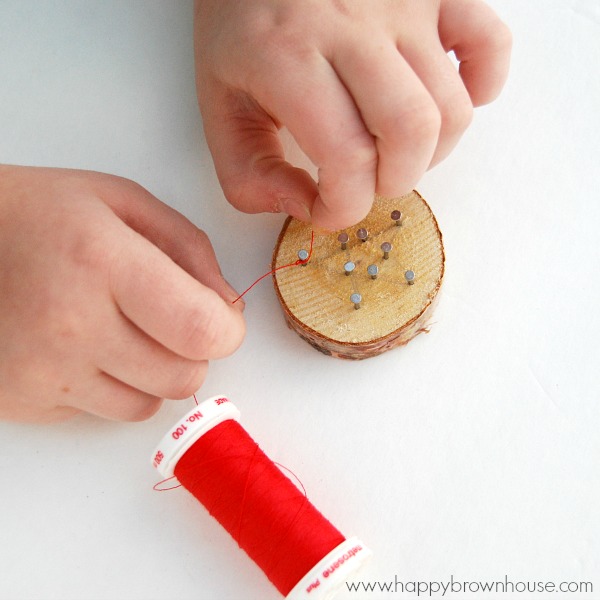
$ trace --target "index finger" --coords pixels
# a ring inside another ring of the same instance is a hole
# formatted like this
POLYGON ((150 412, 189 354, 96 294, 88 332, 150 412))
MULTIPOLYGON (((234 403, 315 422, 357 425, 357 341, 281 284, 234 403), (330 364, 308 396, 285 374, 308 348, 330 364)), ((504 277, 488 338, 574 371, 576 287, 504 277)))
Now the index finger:
POLYGON ((111 289, 115 302, 124 315, 139 328, 162 345, 181 356, 193 360, 207 360, 224 357, 235 351, 241 343, 245 333, 244 319, 241 313, 213 290, 203 285, 181 268, 155 246, 135 232, 128 230, 124 243, 115 256, 111 272, 111 289))
POLYGON ((364 125, 359 112, 350 95, 327 60, 321 54, 314 54, 310 58, 298 59, 291 64, 275 65, 265 71, 268 76, 258 82, 253 93, 260 104, 286 126, 304 152, 318 168, 319 182, 319 194, 312 208, 311 217, 315 226, 333 230, 350 226, 364 218, 371 208, 376 187, 377 153, 373 138, 364 125))

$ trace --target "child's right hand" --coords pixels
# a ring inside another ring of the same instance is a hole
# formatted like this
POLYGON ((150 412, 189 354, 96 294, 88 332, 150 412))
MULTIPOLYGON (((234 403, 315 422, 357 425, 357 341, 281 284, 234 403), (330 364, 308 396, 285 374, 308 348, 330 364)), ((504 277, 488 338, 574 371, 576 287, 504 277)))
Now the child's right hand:
POLYGON ((231 354, 243 340, 245 327, 240 305, 230 304, 237 295, 222 277, 211 244, 204 233, 137 184, 121 178, 95 172, 0 166, 0 419, 47 421, 63 419, 81 410, 118 420, 139 420, 151 416, 160 406, 161 398, 187 398, 203 383, 208 360, 231 354))
POLYGON ((196 0, 196 81, 206 137, 224 193, 233 205, 246 212, 284 212, 332 231, 354 225, 369 213, 375 192, 391 198, 409 192, 427 170, 450 153, 471 120, 473 108, 496 98, 507 76, 511 44, 511 33, 489 6, 479 0, 196 0), (300 147, 318 168, 318 186, 305 172, 287 163, 277 132, 285 125, 300 147), (446 54, 453 50, 461 65, 458 72, 446 54))

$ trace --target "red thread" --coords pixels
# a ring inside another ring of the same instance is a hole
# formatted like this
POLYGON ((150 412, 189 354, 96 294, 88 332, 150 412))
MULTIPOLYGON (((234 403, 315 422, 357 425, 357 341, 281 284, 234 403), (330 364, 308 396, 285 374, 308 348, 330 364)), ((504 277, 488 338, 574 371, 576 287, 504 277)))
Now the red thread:
POLYGON ((259 278, 253 283, 234 300, 233 299, 232 304, 234 304, 238 301, 256 285, 265 278, 274 273, 278 271, 283 269, 308 263, 310 260, 312 255, 314 242, 314 230, 311 233, 311 241, 310 245, 309 256, 304 260, 299 259, 292 263, 287 264, 276 268, 266 273, 259 278))
POLYGON ((172 481, 176 481, 176 476, 172 476, 167 478, 160 481, 153 486, 153 490, 161 492, 173 490, 183 486, 179 483, 169 487, 161 487, 166 483, 172 481))
POLYGON ((210 512, 263 571, 284 596, 323 558, 346 539, 311 503, 306 496, 264 453, 238 422, 227 420, 205 433, 179 460, 175 468, 175 476, 210 512))

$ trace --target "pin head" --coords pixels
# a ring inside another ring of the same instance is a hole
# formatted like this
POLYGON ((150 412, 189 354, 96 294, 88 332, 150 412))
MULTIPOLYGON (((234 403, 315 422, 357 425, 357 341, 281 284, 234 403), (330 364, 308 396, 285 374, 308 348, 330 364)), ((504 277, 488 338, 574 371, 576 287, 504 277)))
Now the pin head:
POLYGON ((379 270, 377 265, 373 264, 367 267, 367 271, 373 280, 377 277, 378 273, 379 270))
POLYGON ((347 241, 348 243, 349 238, 348 234, 345 232, 343 232, 338 235, 338 240, 341 244, 341 248, 342 250, 346 250, 347 246, 347 241))
POLYGON ((381 244, 381 249, 383 252, 383 256, 384 260, 389 258, 389 254, 392 249, 392 244, 388 242, 385 242, 381 244))
POLYGON ((350 300, 354 305, 355 310, 360 308, 360 304, 362 300, 362 296, 358 293, 354 293, 350 296, 350 300))
POLYGON ((405 278, 408 284, 410 285, 414 284, 415 276, 415 275, 414 271, 410 270, 407 270, 405 273, 405 278))
POLYGON ((346 274, 346 275, 350 275, 350 274, 355 268, 355 263, 351 261, 349 261, 344 264, 344 270, 346 274))
POLYGON ((309 255, 308 251, 304 249, 300 249, 297 254, 300 261, 302 261, 304 264, 307 259, 308 259, 309 255))
POLYGON ((401 225, 402 215, 401 211, 397 210, 393 210, 395 211, 392 211, 390 216, 393 221, 395 221, 396 225, 399 226, 401 225))
POLYGON ((357 230, 357 236, 360 240, 364 242, 367 240, 368 236, 368 232, 365 228, 361 228, 357 230))

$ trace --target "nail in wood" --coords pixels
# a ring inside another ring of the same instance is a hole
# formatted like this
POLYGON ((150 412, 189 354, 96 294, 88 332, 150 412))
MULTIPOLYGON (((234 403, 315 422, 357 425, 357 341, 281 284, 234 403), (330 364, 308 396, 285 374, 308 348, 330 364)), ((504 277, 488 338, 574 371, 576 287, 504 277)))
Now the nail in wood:
POLYGON ((355 263, 351 261, 349 261, 345 263, 344 267, 345 275, 348 276, 350 275, 355 268, 355 263))
POLYGON ((348 234, 345 232, 339 233, 338 240, 341 244, 341 248, 342 250, 346 250, 347 246, 347 241, 348 243, 349 238, 348 234))
POLYGON ((389 254, 392 249, 392 244, 388 242, 385 242, 381 244, 381 249, 383 252, 383 258, 387 260, 388 258, 389 260, 389 254))

